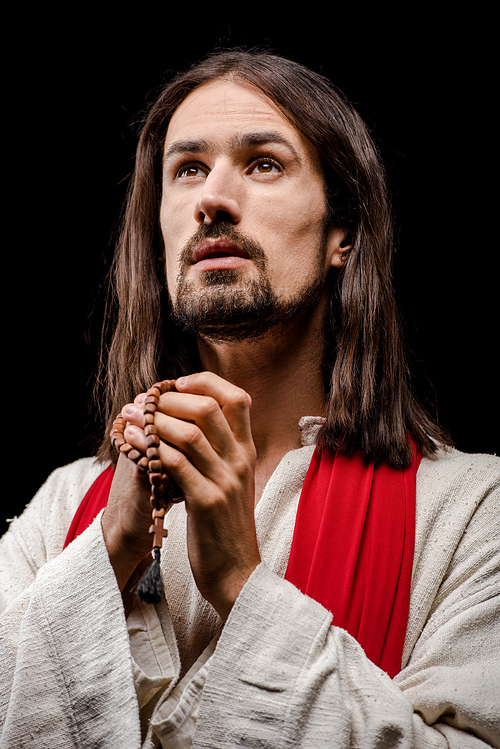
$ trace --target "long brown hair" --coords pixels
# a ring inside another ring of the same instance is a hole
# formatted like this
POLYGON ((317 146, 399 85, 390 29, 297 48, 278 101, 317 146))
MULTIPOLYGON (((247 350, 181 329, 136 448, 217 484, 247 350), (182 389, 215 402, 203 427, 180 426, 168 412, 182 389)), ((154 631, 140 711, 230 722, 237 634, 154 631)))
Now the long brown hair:
MULTIPOLYGON (((159 217, 163 145, 171 116, 189 93, 200 85, 224 77, 245 81, 260 90, 280 109, 285 117, 315 146, 322 160, 330 223, 346 228, 351 246, 343 269, 331 280, 330 343, 326 363, 326 420, 317 445, 350 453, 359 449, 367 460, 384 460, 394 467, 408 465, 411 459, 410 435, 426 454, 436 451, 436 443, 449 441, 437 424, 427 415, 412 393, 392 283, 393 225, 385 171, 371 136, 352 104, 329 80, 299 64, 265 52, 232 50, 215 54, 181 74, 165 86, 145 115, 112 271, 112 289, 108 298, 108 321, 113 330, 109 347, 103 349, 102 369, 96 385, 97 401, 104 406, 108 426, 121 407, 159 378, 173 378, 197 369, 196 343, 175 329, 170 319, 159 217)), ((99 453, 100 458, 112 457, 106 434, 99 453)))

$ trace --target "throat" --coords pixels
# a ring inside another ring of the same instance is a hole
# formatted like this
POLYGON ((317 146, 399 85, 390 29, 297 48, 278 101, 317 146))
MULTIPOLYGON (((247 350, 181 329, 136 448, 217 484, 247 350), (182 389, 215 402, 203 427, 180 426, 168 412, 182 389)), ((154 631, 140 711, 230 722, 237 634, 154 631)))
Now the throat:
POLYGON ((301 443, 300 433, 296 427, 295 433, 288 434, 288 439, 285 439, 286 434, 273 448, 261 450, 257 447, 257 459, 255 471, 255 505, 257 505, 269 480, 285 455, 292 450, 300 448, 301 443))

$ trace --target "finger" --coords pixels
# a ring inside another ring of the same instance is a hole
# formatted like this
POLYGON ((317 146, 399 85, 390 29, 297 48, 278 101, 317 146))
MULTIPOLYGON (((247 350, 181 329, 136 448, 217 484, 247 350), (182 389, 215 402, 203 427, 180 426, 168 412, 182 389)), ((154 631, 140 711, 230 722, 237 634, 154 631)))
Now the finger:
MULTIPOLYGON (((234 449, 234 438, 219 406, 214 399, 197 396, 176 394, 184 404, 178 404, 175 410, 179 418, 166 415, 157 410, 155 417, 155 425, 160 440, 183 451, 187 457, 200 472, 216 480, 218 472, 215 468, 217 455, 232 456, 234 449), (206 418, 211 412, 213 419, 206 418), (210 438, 214 441, 215 448, 211 443, 210 438)), ((147 441, 143 426, 143 405, 134 403, 123 406, 121 414, 128 421, 124 433, 125 440, 144 455, 147 450, 147 441)))
POLYGON ((209 396, 171 392, 161 397, 155 417, 155 423, 163 439, 172 443, 182 449, 190 444, 198 441, 197 429, 201 431, 208 442, 219 455, 225 455, 233 449, 235 437, 219 403, 213 398, 209 396), (172 423, 171 418, 181 421, 178 425, 172 423), (169 431, 174 428, 174 432, 169 431))
POLYGON ((170 445, 162 441, 159 448, 163 471, 179 486, 185 501, 189 504, 190 500, 209 496, 213 484, 183 453, 170 445))
POLYGON ((220 431, 212 442, 208 439, 206 431, 215 433, 215 430, 203 429, 197 424, 157 412, 155 420, 158 435, 162 442, 181 451, 197 470, 212 481, 218 481, 221 469, 220 460, 231 460, 239 449, 222 414, 220 418, 223 423, 220 431))
MULTIPOLYGON (((162 407, 168 414, 157 410, 155 417, 155 426, 162 441, 167 442, 184 451, 203 473, 209 469, 209 465, 215 456, 214 452, 229 456, 234 445, 234 438, 218 404, 214 399, 187 394, 169 393, 169 397, 177 395, 177 399, 163 396, 162 407)), ((124 434, 126 440, 140 451, 145 453, 147 446, 146 439, 143 429, 143 405, 134 403, 123 406, 121 413, 128 423, 124 434)))
POLYGON ((236 439, 244 443, 251 440, 250 416, 251 398, 247 392, 211 372, 203 372, 180 378, 176 381, 176 387, 179 392, 208 396, 216 400, 220 407, 236 439))
MULTIPOLYGON (((137 398, 133 403, 126 404, 121 410, 121 414, 127 422, 136 426, 143 427, 144 423, 144 406, 142 402, 136 402, 137 398)), ((137 396, 138 399, 141 396, 137 396)))
POLYGON ((127 442, 143 454, 145 454, 147 449, 146 438, 144 432, 142 428, 133 424, 127 424, 124 431, 124 436, 127 442))

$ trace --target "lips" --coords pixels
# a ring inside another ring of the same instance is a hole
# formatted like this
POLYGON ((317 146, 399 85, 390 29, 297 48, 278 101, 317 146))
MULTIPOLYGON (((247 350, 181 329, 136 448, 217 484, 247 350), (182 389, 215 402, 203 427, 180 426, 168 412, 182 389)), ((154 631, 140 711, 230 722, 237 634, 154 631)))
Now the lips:
POLYGON ((233 269, 240 268, 250 261, 250 255, 236 243, 226 238, 218 238, 216 239, 205 239, 195 248, 190 261, 192 266, 195 266, 198 271, 206 271, 220 269, 233 269))
POLYGON ((195 250, 190 261, 193 265, 208 259, 228 258, 232 257, 236 258, 249 259, 248 253, 229 239, 220 238, 213 240, 208 239, 201 242, 195 250))

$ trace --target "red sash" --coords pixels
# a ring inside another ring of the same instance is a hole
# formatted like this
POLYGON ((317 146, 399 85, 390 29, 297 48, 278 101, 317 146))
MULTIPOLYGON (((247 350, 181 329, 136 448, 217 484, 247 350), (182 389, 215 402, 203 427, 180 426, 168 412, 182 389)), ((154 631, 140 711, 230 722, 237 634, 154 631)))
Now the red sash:
POLYGON ((65 548, 92 523, 102 509, 106 507, 109 493, 114 474, 114 468, 111 464, 99 475, 85 495, 72 521, 65 541, 64 548, 65 548))
POLYGON ((315 450, 304 484, 299 503, 286 578, 306 594, 320 603, 333 613, 333 624, 347 630, 362 646, 368 658, 393 677, 400 671, 409 607, 415 536, 416 473, 421 457, 415 450, 413 462, 408 469, 392 469, 384 465, 365 464, 360 456, 319 456, 315 450))
MULTIPOLYGON (((421 457, 416 454, 409 469, 391 469, 384 465, 366 465, 358 454, 352 457, 320 455, 315 450, 304 484, 299 502, 286 579, 332 612, 334 625, 346 629, 360 644, 369 658, 392 677, 399 672, 407 624, 414 550, 416 473, 421 457)), ((85 496, 72 522, 66 539, 65 547, 89 526, 106 504, 115 469, 109 466, 98 477, 85 496)))

